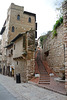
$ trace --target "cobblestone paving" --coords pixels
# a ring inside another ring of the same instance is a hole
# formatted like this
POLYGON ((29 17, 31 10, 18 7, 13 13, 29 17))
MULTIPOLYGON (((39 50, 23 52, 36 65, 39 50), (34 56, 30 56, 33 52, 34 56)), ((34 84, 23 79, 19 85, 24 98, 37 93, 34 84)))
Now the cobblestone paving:
POLYGON ((48 90, 41 88, 31 84, 27 83, 23 83, 17 84, 16 82, 12 77, 4 76, 0 74, 0 84, 2 84, 13 96, 17 98, 17 100, 67 100, 67 96, 62 95, 48 90))
POLYGON ((5 87, 0 84, 0 100, 17 100, 17 98, 12 95, 5 87))

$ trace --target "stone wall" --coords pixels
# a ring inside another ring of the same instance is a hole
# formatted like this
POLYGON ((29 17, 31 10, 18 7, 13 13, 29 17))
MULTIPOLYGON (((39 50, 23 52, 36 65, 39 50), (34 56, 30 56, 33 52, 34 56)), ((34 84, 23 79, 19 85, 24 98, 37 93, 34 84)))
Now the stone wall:
POLYGON ((20 73, 21 81, 23 82, 27 82, 28 81, 27 74, 27 69, 26 60, 25 60, 21 58, 19 59, 14 60, 15 71, 14 72, 14 77, 16 80, 16 74, 20 73))
POLYGON ((2 40, 0 38, 0 68, 2 68, 2 40))
POLYGON ((35 18, 35 14, 34 16, 32 12, 32 14, 28 13, 25 13, 24 8, 25 7, 18 6, 14 4, 11 4, 11 5, 8 11, 9 18, 8 19, 10 20, 9 27, 9 31, 8 38, 9 42, 20 33, 28 31, 32 28, 34 31, 35 29, 35 22, 36 24, 35 18), (17 16, 20 15, 20 20, 17 20, 17 16), (14 32, 12 32, 12 26, 14 26, 14 32), (31 18, 31 22, 29 22, 29 16, 31 18), (10 13, 9 14, 9 12, 10 12, 10 13))
POLYGON ((27 35, 27 66, 28 70, 27 68, 28 72, 28 80, 31 79, 34 74, 35 70, 35 32, 36 31, 32 30, 28 32, 27 35))
POLYGON ((26 82, 31 79, 34 74, 35 68, 35 31, 31 30, 32 31, 28 31, 28 32, 21 35, 22 36, 18 35, 20 36, 14 41, 13 42, 13 47, 9 48, 6 50, 9 51, 13 48, 13 56, 6 57, 8 58, 7 61, 7 62, 11 62, 11 58, 13 57, 12 64, 13 64, 15 69, 14 72, 14 77, 16 80, 16 74, 20 73, 21 79, 21 81, 26 82))
MULTIPOLYGON (((12 49, 13 47, 13 56, 9 56, 8 58, 8 53, 7 55, 6 52, 6 48, 3 48, 6 46, 10 44, 10 43, 18 34, 22 33, 26 32, 25 33, 30 30, 32 30, 30 29, 36 30, 36 14, 30 12, 24 11, 24 7, 16 5, 12 3, 9 8, 7 14, 7 18, 2 29, 1 33, 0 33, 2 36, 2 69, 5 68, 5 73, 7 69, 6 65, 7 66, 13 64, 13 62, 14 60, 12 59, 20 56, 22 56, 23 49, 24 49, 23 46, 23 39, 20 38, 20 42, 18 39, 15 44, 14 43, 12 49), (19 14, 20 18, 18 21, 17 17, 19 14), (12 32, 12 28, 14 25, 14 32, 12 32), (29 19, 30 17, 31 21, 29 23, 29 19), (14 47, 15 45, 16 50, 15 52, 14 47)), ((7 53, 10 51, 11 50, 7 48, 7 53)), ((19 62, 24 62, 22 60, 19 62)), ((24 57, 20 57, 22 58, 24 57)), ((21 64, 20 65, 21 67, 21 64)))
POLYGON ((33 76, 35 71, 35 52, 29 51, 28 50, 27 57, 27 75, 29 81, 33 76))
POLYGON ((5 74, 6 74, 6 63, 7 63, 6 59, 7 61, 6 56, 6 48, 5 47, 7 44, 8 39, 6 38, 8 37, 7 34, 8 36, 7 29, 8 28, 6 28, 2 36, 2 73, 5 74), (3 68, 5 68, 4 72, 3 69, 3 68))
POLYGON ((64 67, 64 50, 63 37, 64 33, 63 32, 63 25, 60 25, 57 30, 57 37, 56 35, 53 39, 53 33, 52 32, 47 35, 47 39, 44 41, 43 46, 43 59, 47 61, 49 65, 55 72, 59 73, 59 69, 62 67, 64 67))
POLYGON ((63 12, 63 16, 64 22, 63 20, 64 24, 64 39, 65 51, 65 83, 66 93, 67 91, 67 0, 64 0, 66 1, 62 4, 63 12))
POLYGON ((7 66, 13 65, 13 45, 9 47, 8 46, 7 53, 7 66))
POLYGON ((16 58, 21 56, 23 51, 23 37, 21 37, 15 41, 13 45, 13 58, 16 58))

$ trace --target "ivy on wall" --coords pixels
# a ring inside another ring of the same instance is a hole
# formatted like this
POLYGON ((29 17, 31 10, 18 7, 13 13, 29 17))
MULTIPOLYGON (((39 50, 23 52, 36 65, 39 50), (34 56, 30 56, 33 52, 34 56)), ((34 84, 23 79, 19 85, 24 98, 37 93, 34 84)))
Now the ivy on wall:
POLYGON ((59 26, 63 23, 63 17, 60 17, 59 20, 57 20, 53 28, 53 32, 52 30, 53 34, 53 39, 56 35, 57 37, 57 31, 56 31, 59 26))

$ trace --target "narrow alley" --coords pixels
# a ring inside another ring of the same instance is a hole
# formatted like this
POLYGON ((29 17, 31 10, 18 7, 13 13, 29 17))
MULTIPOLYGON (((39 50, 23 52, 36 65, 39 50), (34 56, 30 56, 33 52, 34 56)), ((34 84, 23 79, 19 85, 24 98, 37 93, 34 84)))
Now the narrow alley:
POLYGON ((50 82, 50 77, 47 72, 41 60, 41 53, 39 49, 38 51, 37 56, 37 60, 36 58, 38 66, 38 68, 40 73, 40 77, 39 84, 49 84, 50 82))

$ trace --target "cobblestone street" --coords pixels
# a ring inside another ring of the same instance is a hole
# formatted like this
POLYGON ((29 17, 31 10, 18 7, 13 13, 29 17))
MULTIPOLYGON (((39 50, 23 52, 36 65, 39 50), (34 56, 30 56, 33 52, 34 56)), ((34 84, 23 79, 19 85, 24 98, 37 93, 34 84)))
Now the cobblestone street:
MULTIPOLYGON (((23 83, 17 84, 16 82, 12 77, 4 76, 0 74, 0 84, 5 88, 7 88, 5 89, 9 92, 8 94, 9 96, 9 93, 16 99, 19 100, 67 100, 67 96, 66 96, 53 92, 39 87, 31 84, 29 83, 23 83)), ((10 99, 7 100, 14 100, 10 98, 10 99)), ((1 90, 0 93, 1 95, 1 90)))
POLYGON ((5 87, 0 84, 0 100, 17 100, 5 87))

